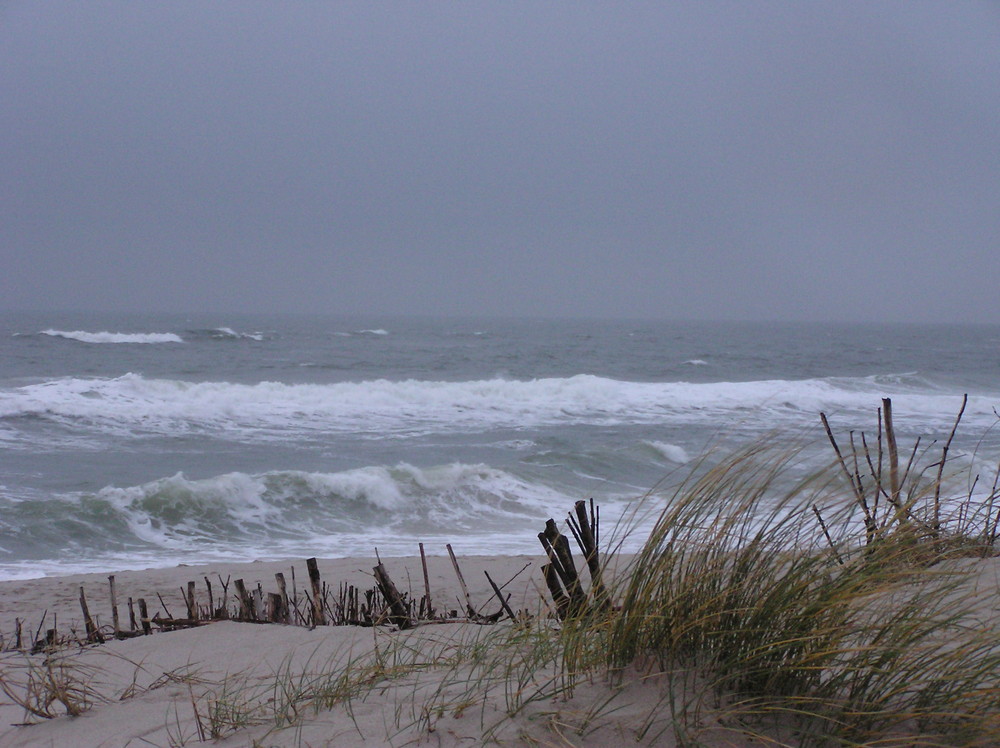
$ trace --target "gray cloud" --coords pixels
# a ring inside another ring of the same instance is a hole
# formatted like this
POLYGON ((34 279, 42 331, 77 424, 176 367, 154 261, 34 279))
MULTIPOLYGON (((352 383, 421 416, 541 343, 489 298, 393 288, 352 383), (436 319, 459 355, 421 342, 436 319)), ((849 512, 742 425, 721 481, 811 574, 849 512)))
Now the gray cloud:
POLYGON ((823 319, 999 320, 1000 311, 1000 12, 994 4, 879 3, 467 4, 356 4, 16 2, 0 6, 0 184, 5 216, 0 228, 1 302, 6 307, 302 311, 346 313, 507 314, 823 319))

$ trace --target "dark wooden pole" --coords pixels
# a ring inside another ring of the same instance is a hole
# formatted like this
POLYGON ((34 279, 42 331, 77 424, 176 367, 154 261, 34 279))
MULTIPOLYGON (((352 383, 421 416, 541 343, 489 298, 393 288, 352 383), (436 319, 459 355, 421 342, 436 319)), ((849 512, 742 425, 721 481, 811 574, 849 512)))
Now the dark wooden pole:
POLYGON ((390 615, 390 622, 402 629, 409 629, 412 625, 406 607, 399 592, 385 570, 384 565, 380 563, 373 568, 376 581, 383 596, 389 605, 390 615))
POLYGON ((322 625, 326 625, 326 618, 323 610, 322 589, 322 582, 318 568, 317 559, 314 557, 306 560, 312 591, 312 620, 313 626, 322 625))
POLYGON ((113 630, 115 637, 118 637, 120 633, 119 613, 117 604, 115 584, 115 575, 109 575, 108 580, 109 580, 110 594, 112 610, 113 630))
POLYGON ((426 609, 426 616, 429 620, 434 617, 434 611, 432 603, 431 592, 429 581, 429 577, 424 548, 422 541, 419 545, 425 589, 426 609))
POLYGON ((80 586, 80 602, 84 618, 86 633, 88 642, 92 642, 103 643, 104 639, 91 618, 86 600, 83 586, 80 586))
POLYGON ((148 635, 152 633, 148 611, 147 604, 144 598, 138 598, 138 604, 140 617, 140 621, 144 635, 148 635))

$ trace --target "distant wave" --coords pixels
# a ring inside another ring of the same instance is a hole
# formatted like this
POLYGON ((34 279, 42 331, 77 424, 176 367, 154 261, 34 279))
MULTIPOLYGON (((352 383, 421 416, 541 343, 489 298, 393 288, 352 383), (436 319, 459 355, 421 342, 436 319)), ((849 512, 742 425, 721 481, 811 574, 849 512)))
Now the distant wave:
MULTIPOLYGON (((528 429, 549 424, 578 425, 670 424, 676 426, 701 425, 720 429, 739 422, 761 434, 770 429, 812 423, 819 411, 844 414, 865 426, 882 396, 893 396, 900 423, 923 424, 935 429, 953 422, 960 396, 935 389, 916 378, 904 376, 704 383, 619 381, 590 375, 522 381, 498 379, 455 382, 377 380, 323 384, 193 382, 147 378, 130 374, 116 378, 64 378, 0 391, 0 419, 39 418, 123 435, 188 433, 192 430, 219 431, 224 438, 294 439, 309 431, 352 433, 362 438, 392 434, 404 436, 497 428, 528 429)), ((972 396, 963 421, 969 427, 989 427, 995 420, 993 398, 972 396)))
POLYGON ((261 332, 240 332, 228 327, 219 327, 202 330, 193 330, 188 332, 194 337, 221 340, 248 340, 261 341, 265 340, 265 335, 261 332))
POLYGON ((381 328, 375 329, 363 329, 350 332, 344 331, 336 331, 331 334, 337 337, 348 337, 361 336, 365 337, 370 336, 385 336, 389 335, 389 331, 381 328))
POLYGON ((683 362, 687 365, 704 366, 708 365, 706 361, 699 359, 693 359, 683 362))
POLYGON ((52 329, 40 331, 40 335, 69 339, 87 343, 102 344, 145 344, 168 343, 184 343, 183 338, 173 333, 114 333, 105 331, 99 332, 73 331, 64 331, 52 329))
POLYGON ((658 441, 651 441, 646 443, 651 447, 661 456, 672 462, 681 464, 685 464, 690 461, 690 457, 687 452, 681 446, 658 441))

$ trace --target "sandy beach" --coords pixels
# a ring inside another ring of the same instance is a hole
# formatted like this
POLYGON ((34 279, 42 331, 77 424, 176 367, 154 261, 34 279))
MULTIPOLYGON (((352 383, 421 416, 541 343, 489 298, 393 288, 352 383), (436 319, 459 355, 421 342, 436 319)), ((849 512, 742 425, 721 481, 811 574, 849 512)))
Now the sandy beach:
MULTIPOLYGON (((531 672, 499 651, 496 662, 488 662, 493 637, 510 637, 514 624, 503 620, 487 626, 463 621, 423 625, 405 632, 390 627, 277 625, 220 621, 196 627, 83 647, 64 647, 51 655, 6 651, 1 659, 5 682, 44 682, 46 673, 88 703, 79 716, 68 716, 58 701, 50 705, 56 718, 36 719, 6 698, 0 709, 0 746, 178 746, 210 742, 225 746, 465 746, 494 742, 507 745, 676 745, 668 706, 653 670, 627 671, 613 684, 601 673, 579 680, 571 690, 560 687, 558 673, 544 667, 531 672)), ((84 632, 78 594, 83 586, 92 613, 107 634, 111 619, 107 575, 82 575, 0 583, 0 620, 6 637, 19 617, 27 639, 46 613, 46 627, 57 617, 60 632, 84 632)), ((293 565, 301 597, 305 561, 194 566, 119 572, 115 576, 123 628, 128 628, 127 597, 148 599, 152 611, 163 611, 157 592, 174 614, 184 609, 183 586, 198 579, 198 604, 208 604, 204 579, 244 579, 247 586, 273 590, 276 571, 290 579, 293 565)), ((459 561, 474 607, 490 614, 500 610, 483 570, 501 583, 516 577, 506 588, 512 609, 544 613, 538 556, 462 557, 459 561)), ((959 594, 963 600, 975 599, 983 626, 996 628, 1000 564, 994 559, 964 559, 955 563, 972 572, 959 594)), ((428 557, 429 580, 437 609, 463 611, 462 593, 449 557, 428 557)), ((342 582, 370 588, 374 558, 319 560, 321 575, 333 587, 342 582)), ((381 559, 400 588, 419 597, 424 585, 419 557, 381 559)), ((706 707, 697 737, 703 745, 734 746, 759 744, 711 720, 712 707, 706 707)))
MULTIPOLYGON (((61 650, 55 660, 72 663, 67 673, 89 689, 96 703, 79 717, 63 716, 47 720, 35 720, 5 698, 0 710, 0 746, 168 746, 190 744, 212 737, 207 704, 216 696, 242 689, 252 699, 277 679, 298 683, 400 643, 425 652, 428 659, 454 641, 470 641, 510 627, 509 621, 487 626, 460 622, 421 626, 412 631, 396 632, 387 627, 333 626, 309 627, 222 621, 198 627, 61 650)), ((308 708, 292 725, 276 730, 274 720, 240 729, 219 725, 223 745, 328 746, 424 744, 433 745, 475 745, 494 724, 501 725, 491 736, 517 745, 535 732, 542 741, 558 741, 558 713, 572 706, 542 701, 513 720, 506 719, 503 693, 498 693, 486 703, 460 704, 460 687, 454 687, 456 703, 435 696, 448 672, 425 672, 422 667, 398 681, 388 680, 384 687, 329 710, 308 708), (426 703, 448 704, 436 713, 420 712, 426 703)), ((78 595, 84 587, 91 613, 107 631, 111 618, 107 575, 92 574, 0 583, 0 631, 12 632, 19 617, 27 640, 46 613, 46 628, 57 618, 60 633, 85 632, 78 595)), ((303 561, 194 566, 119 572, 115 575, 122 625, 128 626, 127 597, 149 599, 151 615, 162 609, 157 592, 174 615, 185 608, 181 589, 190 581, 198 581, 198 603, 207 605, 206 575, 219 591, 219 578, 244 579, 247 586, 274 590, 276 571, 291 579, 290 570, 294 565, 300 597, 307 570, 303 561)), ((474 605, 486 614, 501 609, 483 573, 485 569, 500 584, 522 572, 506 589, 514 610, 541 610, 539 556, 476 557, 458 559, 474 605)), ((462 611, 465 602, 449 557, 427 557, 434 607, 462 611)), ((334 586, 342 582, 370 588, 375 559, 354 558, 318 561, 323 580, 334 586)), ((398 586, 419 596, 424 588, 419 557, 381 559, 398 586)), ((596 746, 630 742, 627 714, 586 740, 596 746)), ((28 660, 41 667, 45 656, 6 651, 2 661, 6 678, 24 675, 28 660)), ((597 684, 577 690, 584 703, 591 689, 596 699, 604 689, 597 684)))

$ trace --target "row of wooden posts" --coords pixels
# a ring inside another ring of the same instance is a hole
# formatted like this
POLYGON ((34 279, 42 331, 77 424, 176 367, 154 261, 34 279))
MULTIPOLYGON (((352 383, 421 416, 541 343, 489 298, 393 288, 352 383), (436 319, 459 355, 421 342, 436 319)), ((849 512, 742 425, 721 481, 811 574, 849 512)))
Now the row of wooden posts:
MULTIPOLYGON (((84 643, 102 643, 108 638, 124 639, 153 633, 193 627, 223 620, 308 626, 341 625, 371 626, 388 624, 404 630, 423 622, 462 620, 478 623, 494 623, 505 616, 516 621, 526 614, 513 611, 503 591, 528 565, 501 586, 488 573, 484 573, 501 608, 489 615, 474 606, 457 559, 450 544, 446 546, 464 597, 464 615, 454 608, 439 614, 432 600, 424 546, 419 544, 425 593, 417 600, 397 589, 381 559, 373 569, 374 586, 365 590, 342 582, 335 593, 321 578, 316 558, 307 558, 308 587, 300 601, 294 566, 291 570, 291 593, 284 573, 274 574, 278 592, 265 592, 260 583, 249 589, 243 579, 232 580, 233 596, 229 594, 230 580, 218 576, 220 595, 206 575, 204 579, 208 600, 207 606, 197 604, 194 580, 181 589, 185 614, 175 617, 160 594, 156 593, 163 611, 150 616, 147 599, 127 597, 128 627, 120 619, 115 575, 108 576, 112 616, 111 631, 95 623, 82 585, 79 600, 84 620, 84 643)), ((585 501, 578 501, 567 522, 584 558, 591 581, 588 595, 574 563, 568 540, 551 518, 538 537, 550 562, 540 567, 558 618, 581 615, 592 607, 604 608, 609 605, 598 553, 599 513, 591 498, 589 510, 585 501)), ((31 641, 33 651, 42 651, 64 644, 81 642, 75 630, 70 638, 60 637, 55 623, 40 636, 48 614, 44 615, 31 641)), ((22 621, 18 619, 12 649, 23 649, 22 621)))

